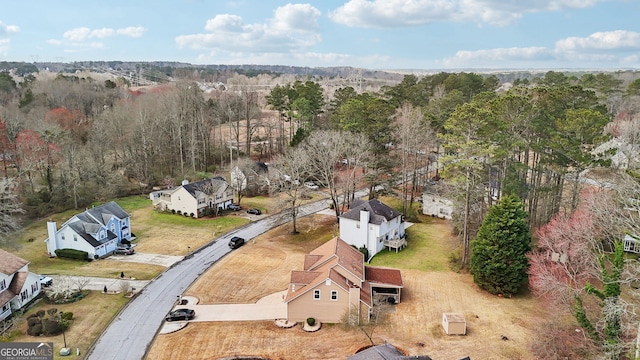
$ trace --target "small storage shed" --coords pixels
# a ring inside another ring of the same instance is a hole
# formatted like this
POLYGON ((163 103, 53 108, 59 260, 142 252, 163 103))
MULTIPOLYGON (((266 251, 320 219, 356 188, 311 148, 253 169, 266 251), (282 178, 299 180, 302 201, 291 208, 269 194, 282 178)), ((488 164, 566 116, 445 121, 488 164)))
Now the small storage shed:
POLYGON ((466 335, 466 321, 463 314, 455 313, 443 313, 442 321, 442 325, 447 335, 466 335))

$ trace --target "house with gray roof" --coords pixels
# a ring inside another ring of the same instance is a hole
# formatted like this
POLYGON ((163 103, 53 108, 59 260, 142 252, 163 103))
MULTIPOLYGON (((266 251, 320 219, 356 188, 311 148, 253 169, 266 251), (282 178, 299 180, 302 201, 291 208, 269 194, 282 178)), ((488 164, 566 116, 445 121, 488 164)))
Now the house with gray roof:
POLYGON ((352 245, 358 248, 366 247, 369 257, 366 261, 370 261, 373 256, 385 248, 398 250, 406 246, 405 223, 403 215, 399 212, 376 199, 365 201, 357 199, 351 204, 351 210, 343 214, 339 218, 340 238, 352 245))
POLYGON ((347 357, 347 360, 407 360, 411 359, 420 360, 432 360, 431 357, 424 355, 407 355, 391 344, 385 343, 386 344, 372 346, 360 351, 353 355, 347 357))
POLYGON ((185 179, 180 186, 168 189, 155 191, 150 194, 154 209, 161 211, 172 211, 196 218, 206 215, 210 208, 215 214, 232 204, 234 191, 224 178, 220 177, 214 177, 212 178, 190 183, 185 179))
POLYGON ((136 239, 131 231, 130 215, 113 201, 106 204, 94 207, 75 215, 64 223, 58 230, 56 222, 51 221, 47 222, 48 237, 45 241, 47 245, 47 250, 50 256, 56 256, 55 250, 65 248, 86 251, 90 259, 104 257, 112 254, 123 240, 131 241, 136 239))
POLYGON ((6 319, 15 311, 20 309, 33 300, 38 296, 41 290, 41 286, 38 275, 29 271, 28 266, 29 262, 19 257, 4 250, 0 249, 0 321, 6 319))

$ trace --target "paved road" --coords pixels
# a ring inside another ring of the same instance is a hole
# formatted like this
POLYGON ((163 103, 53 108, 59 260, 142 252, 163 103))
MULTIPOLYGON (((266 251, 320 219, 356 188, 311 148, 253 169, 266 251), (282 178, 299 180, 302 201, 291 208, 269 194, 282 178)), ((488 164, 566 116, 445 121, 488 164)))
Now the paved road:
MULTIPOLYGON (((196 279, 230 251, 227 242, 233 236, 241 236, 249 241, 255 237, 275 227, 290 221, 290 217, 283 215, 275 215, 262 219, 230 232, 187 256, 181 261, 173 265, 151 282, 133 299, 125 307, 100 336, 93 347, 87 352, 87 359, 94 360, 138 360, 143 359, 147 350, 161 326, 165 315, 172 309, 178 298, 196 279)), ((329 204, 326 199, 300 207, 299 218, 326 209, 329 204)), ((355 196, 364 196, 367 192, 362 192, 355 196)))

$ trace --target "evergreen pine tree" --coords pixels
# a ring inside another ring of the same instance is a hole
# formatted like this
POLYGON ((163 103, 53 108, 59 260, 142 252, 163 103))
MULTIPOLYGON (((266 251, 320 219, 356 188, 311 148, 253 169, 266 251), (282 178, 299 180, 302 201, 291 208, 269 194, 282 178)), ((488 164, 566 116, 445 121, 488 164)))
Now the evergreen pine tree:
POLYGON ((476 284, 493 294, 502 294, 506 296, 510 296, 518 292, 527 279, 528 261, 526 253, 530 251, 531 237, 528 226, 525 220, 527 215, 519 198, 513 194, 501 199, 499 203, 489 209, 489 213, 484 220, 475 239, 471 242, 472 248, 470 266, 470 271, 476 284))

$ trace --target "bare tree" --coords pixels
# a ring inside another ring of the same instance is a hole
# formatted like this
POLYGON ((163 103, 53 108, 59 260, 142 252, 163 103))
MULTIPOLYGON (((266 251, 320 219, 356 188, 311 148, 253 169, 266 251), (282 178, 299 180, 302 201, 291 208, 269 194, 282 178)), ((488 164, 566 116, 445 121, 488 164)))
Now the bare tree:
POLYGON ((303 184, 308 175, 308 162, 309 164, 308 154, 300 148, 294 148, 289 150, 286 154, 273 162, 272 166, 277 170, 272 173, 277 175, 270 180, 271 185, 270 190, 273 193, 280 193, 280 204, 284 214, 290 218, 292 223, 292 234, 298 234, 297 222, 299 207, 309 191, 303 184))
POLYGON ((24 212, 21 207, 15 192, 16 190, 16 183, 10 178, 0 178, 0 244, 6 242, 11 234, 20 229, 19 215, 24 212))
POLYGON ((395 138, 399 141, 397 148, 400 152, 403 214, 406 214, 408 208, 407 203, 408 199, 412 205, 415 196, 415 192, 418 188, 417 180, 419 172, 424 166, 422 159, 428 159, 427 155, 428 151, 435 143, 435 134, 425 122, 424 117, 420 109, 413 108, 410 104, 404 104, 398 111, 398 116, 396 116, 396 133, 395 138))
POLYGON ((340 193, 341 189, 344 196, 343 201, 347 202, 355 191, 357 176, 357 168, 366 167, 371 151, 371 146, 365 135, 346 132, 330 131, 314 131, 300 147, 308 160, 309 172, 309 177, 315 179, 328 189, 337 218, 341 214, 340 193), (341 164, 346 166, 343 179, 339 179, 338 172, 342 169, 341 164))

